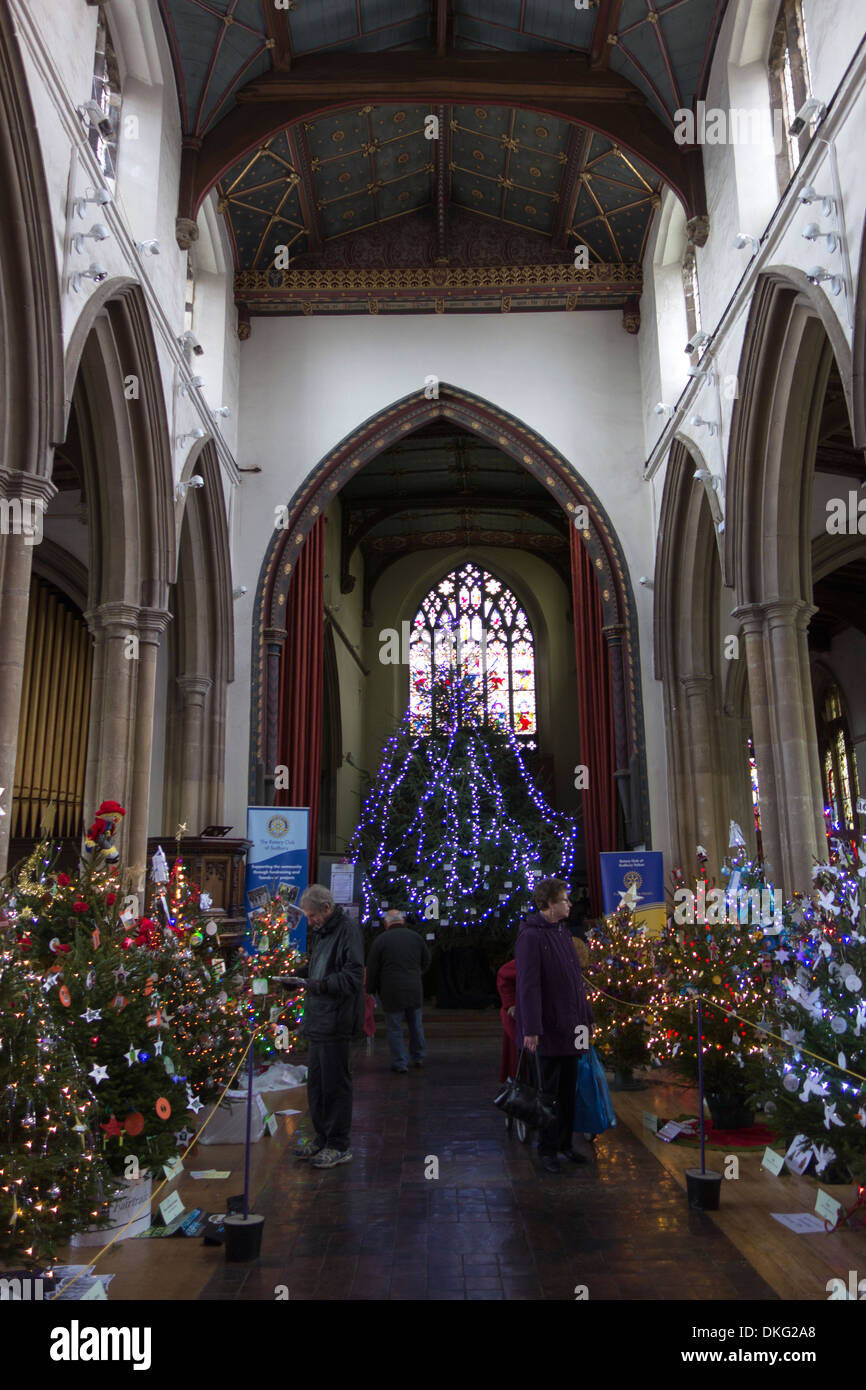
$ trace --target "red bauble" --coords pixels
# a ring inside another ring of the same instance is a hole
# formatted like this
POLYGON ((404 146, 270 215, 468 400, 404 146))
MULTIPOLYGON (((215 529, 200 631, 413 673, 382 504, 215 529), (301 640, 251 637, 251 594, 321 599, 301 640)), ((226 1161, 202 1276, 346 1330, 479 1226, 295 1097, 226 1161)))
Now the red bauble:
POLYGON ((144 1116, 139 1112, 133 1112, 124 1120, 124 1127, 127 1133, 133 1137, 139 1135, 143 1131, 145 1123, 144 1116))

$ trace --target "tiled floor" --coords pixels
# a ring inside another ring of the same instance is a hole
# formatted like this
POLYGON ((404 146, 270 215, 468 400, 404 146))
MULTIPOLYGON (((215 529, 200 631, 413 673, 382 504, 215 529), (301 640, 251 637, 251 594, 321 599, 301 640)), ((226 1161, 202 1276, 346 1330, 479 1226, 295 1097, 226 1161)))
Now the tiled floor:
POLYGON ((321 1172, 286 1155, 276 1174, 256 1197, 255 1207, 266 1219, 261 1259, 254 1266, 222 1266, 201 1293, 200 1298, 273 1300, 276 1296, 313 1300, 448 1300, 575 1299, 577 1286, 585 1286, 590 1299, 775 1299, 775 1295, 707 1215, 689 1212, 683 1191, 623 1125, 582 1149, 593 1157, 586 1167, 566 1166, 558 1177, 542 1173, 532 1150, 507 1134, 504 1120, 490 1102, 498 1080, 499 1040, 492 1036, 430 1040, 426 1068, 401 1076, 391 1073, 383 1039, 371 1055, 360 1049, 353 1057, 354 1082, 353 1163, 321 1172))

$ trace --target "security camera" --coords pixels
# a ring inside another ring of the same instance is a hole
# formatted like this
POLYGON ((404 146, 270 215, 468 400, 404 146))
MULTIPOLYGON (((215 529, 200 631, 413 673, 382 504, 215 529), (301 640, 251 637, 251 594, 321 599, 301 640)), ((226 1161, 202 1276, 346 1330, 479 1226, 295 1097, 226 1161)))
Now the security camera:
POLYGON ((789 127, 789 135, 794 136, 799 136, 807 124, 822 118, 826 110, 825 104, 816 98, 809 98, 799 109, 789 127))
POLYGON ((687 344, 685 350, 688 354, 695 351, 709 340, 709 334, 702 330, 698 330, 692 337, 687 344))
POLYGON ((114 133, 112 123, 95 100, 91 100, 78 107, 79 114, 88 121, 91 127, 95 127, 102 138, 107 140, 112 138, 114 133))
POLYGON ((204 350, 198 340, 192 332, 188 330, 179 338, 179 345, 186 350, 190 349, 197 355, 203 355, 204 350))
POLYGON ((641 586, 647 588, 653 588, 653 581, 647 576, 640 576, 638 581, 641 586))
POLYGON ((204 480, 202 476, 195 474, 197 475, 192 475, 188 481, 188 487, 195 489, 202 488, 204 485, 204 480))

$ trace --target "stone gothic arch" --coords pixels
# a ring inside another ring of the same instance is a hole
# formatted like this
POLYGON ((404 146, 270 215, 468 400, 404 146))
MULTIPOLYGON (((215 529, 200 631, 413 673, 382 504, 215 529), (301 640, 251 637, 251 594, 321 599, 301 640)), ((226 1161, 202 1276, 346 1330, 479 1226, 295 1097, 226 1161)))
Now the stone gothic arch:
MULTIPOLYGON (((63 376, 61 315, 51 208, 41 163, 36 126, 12 16, 4 5, 0 10, 0 187, 3 191, 3 214, 0 218, 0 498, 7 513, 45 506, 55 491, 50 481, 52 447, 63 431, 63 376)), ((0 787, 13 788, 33 548, 20 531, 0 535, 0 787)), ((10 819, 0 816, 0 870, 6 865, 10 819)))
POLYGON ((437 400, 414 392, 367 420, 326 455, 301 484, 288 505, 288 526, 274 532, 264 559, 257 588, 253 634, 250 796, 254 801, 263 786, 265 769, 276 765, 278 741, 277 715, 281 652, 286 635, 284 613, 295 560, 311 527, 349 478, 391 444, 430 421, 444 418, 496 445, 535 476, 573 518, 579 506, 587 507, 589 525, 581 533, 597 573, 605 633, 610 649, 618 769, 628 769, 627 806, 635 839, 651 843, 637 620, 631 583, 620 542, 598 497, 555 448, 506 411, 465 390, 440 382, 437 400))
POLYGON ((744 638, 752 728, 761 797, 762 834, 765 859, 786 893, 808 887, 813 862, 825 853, 820 775, 807 641, 808 623, 815 610, 812 601, 812 558, 809 521, 818 429, 828 377, 835 357, 851 415, 851 353, 825 294, 813 291, 800 272, 775 271, 759 280, 752 303, 739 370, 740 392, 733 413, 729 454, 726 553, 734 579, 736 606, 733 610, 744 638))

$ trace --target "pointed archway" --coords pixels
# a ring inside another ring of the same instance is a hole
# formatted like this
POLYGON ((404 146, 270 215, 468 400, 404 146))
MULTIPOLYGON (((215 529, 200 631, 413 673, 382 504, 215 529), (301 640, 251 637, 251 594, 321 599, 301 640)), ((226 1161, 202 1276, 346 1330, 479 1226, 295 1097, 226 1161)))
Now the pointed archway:
POLYGON ((251 801, 266 802, 273 797, 273 772, 279 761, 279 695, 282 652, 286 637, 287 598, 297 561, 307 536, 345 484, 382 451, 433 420, 443 419, 493 444, 531 473, 580 527, 581 539, 590 557, 599 588, 604 633, 610 653, 618 789, 628 823, 630 843, 651 843, 637 621, 631 583, 620 542, 597 495, 553 446, 507 412, 470 392, 440 382, 436 399, 414 392, 367 420, 329 452, 311 472, 286 506, 285 524, 273 533, 263 563, 256 592, 252 660, 252 695, 249 793, 251 801))

